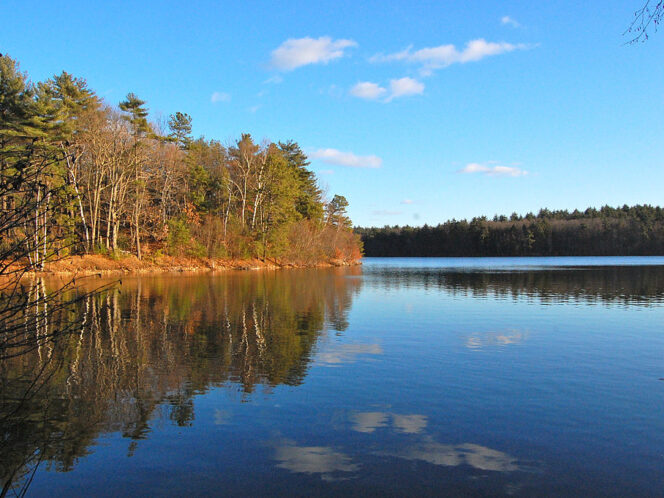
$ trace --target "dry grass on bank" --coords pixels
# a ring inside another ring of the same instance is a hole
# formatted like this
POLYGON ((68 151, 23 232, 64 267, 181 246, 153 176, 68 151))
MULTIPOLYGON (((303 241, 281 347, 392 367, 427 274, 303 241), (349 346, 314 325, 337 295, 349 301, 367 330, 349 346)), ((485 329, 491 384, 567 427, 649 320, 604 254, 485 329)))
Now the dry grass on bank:
POLYGON ((102 255, 88 255, 67 257, 47 264, 44 272, 31 272, 31 274, 75 274, 80 275, 130 273, 190 272, 228 270, 245 270, 291 268, 310 266, 320 267, 339 266, 345 266, 359 264, 359 261, 347 261, 340 259, 334 259, 327 262, 311 265, 299 265, 291 263, 285 263, 270 259, 227 260, 202 258, 178 257, 163 255, 153 258, 147 258, 140 260, 133 255, 129 255, 119 258, 112 258, 102 255))

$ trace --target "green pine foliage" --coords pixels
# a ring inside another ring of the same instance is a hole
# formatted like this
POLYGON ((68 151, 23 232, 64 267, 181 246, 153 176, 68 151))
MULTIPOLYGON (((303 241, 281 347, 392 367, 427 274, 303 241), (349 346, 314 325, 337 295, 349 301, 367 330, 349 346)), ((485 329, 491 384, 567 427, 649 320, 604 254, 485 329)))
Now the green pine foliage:
POLYGON ((131 92, 115 107, 101 100, 84 80, 64 72, 34 86, 12 58, 0 55, 0 213, 16 221, 5 231, 0 220, 3 248, 27 247, 30 262, 41 267, 48 256, 97 252, 114 255, 167 253, 176 256, 220 258, 273 258, 297 264, 316 264, 328 259, 353 260, 360 257, 359 238, 353 234, 344 208, 332 217, 305 154, 295 141, 257 143, 250 134, 242 134, 240 139, 226 147, 216 140, 192 137, 192 116, 179 111, 170 116, 166 131, 150 121, 147 102, 131 92), (23 207, 19 219, 12 218, 17 205, 23 207))

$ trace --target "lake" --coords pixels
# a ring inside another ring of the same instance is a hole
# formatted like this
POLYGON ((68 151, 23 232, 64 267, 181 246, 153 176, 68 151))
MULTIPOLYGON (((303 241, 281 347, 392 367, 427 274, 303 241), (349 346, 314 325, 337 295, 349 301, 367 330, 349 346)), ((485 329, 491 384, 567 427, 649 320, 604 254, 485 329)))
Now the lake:
MULTIPOLYGON (((82 295, 105 281, 86 278, 65 295, 81 297, 69 312, 75 324, 69 332, 2 363, 0 409, 3 433, 0 473, 7 491, 27 491, 27 496, 208 495, 412 495, 519 495, 661 495, 664 485, 664 258, 366 258, 362 267, 128 277, 92 296, 82 295)), ((56 323, 27 325, 25 334, 37 334, 56 323)))

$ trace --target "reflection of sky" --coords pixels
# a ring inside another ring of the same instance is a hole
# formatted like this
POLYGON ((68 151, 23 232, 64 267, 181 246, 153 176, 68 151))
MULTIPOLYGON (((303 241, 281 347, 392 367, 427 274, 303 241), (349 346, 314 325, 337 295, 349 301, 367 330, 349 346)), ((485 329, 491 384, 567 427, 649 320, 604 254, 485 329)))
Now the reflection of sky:
POLYGON ((372 433, 378 428, 388 426, 388 420, 389 414, 382 412, 362 412, 353 415, 352 419, 354 423, 353 430, 363 433, 372 433))
POLYGON ((353 463, 350 457, 343 453, 335 451, 331 447, 311 446, 298 446, 290 442, 286 442, 276 448, 275 460, 279 461, 277 467, 285 469, 295 473, 320 474, 325 480, 337 479, 331 474, 354 472, 360 469, 359 465, 353 463))
POLYGON ((409 434, 420 433, 427 425, 427 418, 425 415, 413 414, 406 415, 381 412, 359 412, 352 416, 353 425, 352 429, 358 432, 367 433, 373 433, 377 428, 389 427, 391 421, 393 429, 397 432, 409 434))
MULTIPOLYGON (((516 459, 507 454, 478 444, 466 443, 458 445, 442 444, 437 442, 425 435, 421 441, 389 453, 379 453, 385 455, 393 456, 409 460, 420 460, 436 465, 451 466, 468 465, 481 470, 507 472, 519 470, 516 459)), ((362 433, 373 433, 377 429, 391 426, 395 431, 406 434, 420 434, 427 428, 428 420, 425 415, 415 414, 399 414, 375 411, 377 412, 359 412, 351 415, 352 429, 362 433)))
POLYGON ((214 413, 214 425, 225 425, 229 424, 232 417, 231 411, 220 409, 216 409, 214 413))
POLYGON ((486 347, 501 346, 512 344, 519 344, 523 342, 527 339, 527 333, 516 330, 507 330, 503 332, 472 333, 466 338, 465 343, 466 347, 473 349, 478 349, 486 347))
POLYGON ((394 428, 399 432, 411 434, 419 433, 427 426, 427 416, 415 414, 409 415, 401 415, 393 414, 392 416, 394 428))
POLYGON ((380 355, 384 352, 379 344, 336 344, 330 346, 326 351, 320 352, 317 356, 317 363, 327 366, 336 366, 340 364, 356 362, 359 355, 380 355))
MULTIPOLYGON (((520 466, 516 458, 506 453, 479 444, 465 443, 456 445, 439 443, 428 436, 418 436, 419 441, 390 451, 379 451, 372 454, 377 456, 398 458, 411 461, 421 461, 440 466, 453 467, 466 465, 482 471, 503 472, 512 472, 525 469, 520 466)), ((319 474, 322 479, 328 481, 349 479, 357 476, 361 466, 353 461, 351 456, 328 446, 299 446, 290 441, 284 441, 276 447, 274 459, 278 462, 276 466, 294 473, 319 474)), ((353 418, 355 422, 353 429, 360 432, 371 433, 377 428, 388 426, 390 417, 395 428, 405 433, 412 434, 422 431, 426 424, 426 417, 419 415, 396 415, 379 412, 366 412, 356 414, 353 418)), ((355 457, 361 458, 362 454, 355 457)))
POLYGON ((408 447, 391 455, 410 460, 421 460, 435 465, 450 466, 469 465, 477 469, 488 471, 507 472, 519 470, 519 466, 515 458, 505 453, 480 445, 469 443, 454 445, 443 444, 433 441, 425 441, 425 442, 408 447))

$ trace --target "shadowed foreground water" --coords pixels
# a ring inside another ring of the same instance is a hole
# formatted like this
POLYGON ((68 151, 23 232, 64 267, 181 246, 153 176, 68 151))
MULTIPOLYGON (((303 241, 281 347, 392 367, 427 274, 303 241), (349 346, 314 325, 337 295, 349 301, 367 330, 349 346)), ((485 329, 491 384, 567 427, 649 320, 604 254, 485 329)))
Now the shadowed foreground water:
MULTIPOLYGON (((0 419, 1 425, 0 476, 9 496, 26 489, 28 496, 106 495, 370 495, 657 495, 664 487, 664 259, 618 258, 464 260, 375 258, 356 268, 130 278, 74 305, 75 330, 24 355, 3 361, 0 371, 0 419)), ((76 292, 97 286, 99 281, 86 281, 76 292)), ((41 334, 39 323, 33 331, 26 321, 26 333, 41 334)))

